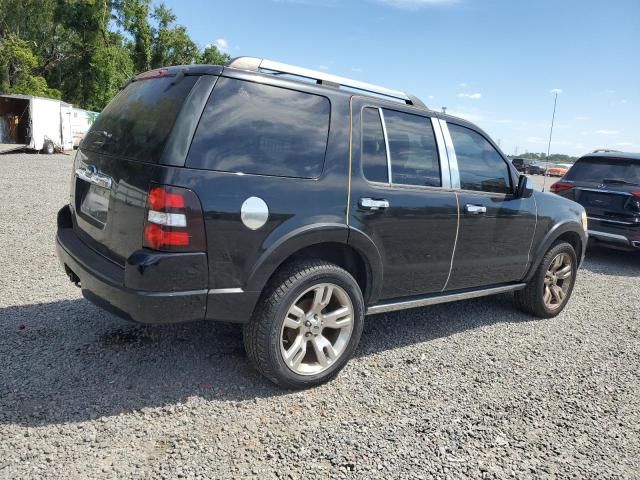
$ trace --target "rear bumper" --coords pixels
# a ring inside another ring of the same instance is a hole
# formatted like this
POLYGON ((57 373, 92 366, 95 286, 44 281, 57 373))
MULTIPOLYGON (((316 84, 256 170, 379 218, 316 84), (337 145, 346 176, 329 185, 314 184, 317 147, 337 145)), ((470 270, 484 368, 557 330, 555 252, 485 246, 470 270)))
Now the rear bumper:
POLYGON ((95 304, 125 319, 148 324, 167 324, 208 319, 240 323, 248 323, 261 292, 246 292, 239 288, 208 290, 208 266, 206 253, 160 253, 142 249, 129 257, 124 268, 112 262, 92 249, 78 237, 72 226, 71 216, 68 206, 58 212, 58 228, 56 238, 57 255, 71 281, 79 282, 83 296, 95 304))
POLYGON ((169 291, 147 291, 131 289, 123 285, 124 269, 110 262, 89 248, 77 237, 72 228, 59 228, 56 238, 57 254, 67 273, 74 280, 79 280, 83 296, 97 305, 125 319, 148 324, 160 324, 202 320, 206 315, 207 290, 169 291))
POLYGON ((627 249, 640 250, 640 224, 628 224, 618 221, 611 221, 599 218, 590 217, 588 218, 589 224, 589 228, 588 232, 591 239, 601 244, 614 247, 627 249))

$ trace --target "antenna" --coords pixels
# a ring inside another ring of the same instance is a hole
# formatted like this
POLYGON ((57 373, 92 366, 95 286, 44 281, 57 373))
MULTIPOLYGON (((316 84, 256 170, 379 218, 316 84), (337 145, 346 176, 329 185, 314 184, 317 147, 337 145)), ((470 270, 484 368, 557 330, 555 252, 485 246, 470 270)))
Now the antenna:
POLYGON ((547 168, 545 168, 545 177, 543 181, 543 185, 542 190, 544 193, 546 184, 546 180, 548 176, 548 166, 549 162, 550 148, 552 138, 555 116, 558 96, 561 91, 560 89, 555 89, 551 92, 555 94, 553 111, 551 124, 550 131, 548 146, 546 158, 546 162, 547 168))

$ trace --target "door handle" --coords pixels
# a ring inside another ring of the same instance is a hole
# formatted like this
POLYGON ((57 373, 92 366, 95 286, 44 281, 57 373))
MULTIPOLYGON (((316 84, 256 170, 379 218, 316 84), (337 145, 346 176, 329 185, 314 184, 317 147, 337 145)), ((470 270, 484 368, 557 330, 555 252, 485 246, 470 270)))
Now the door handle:
POLYGON ((466 213, 472 215, 478 215, 485 214, 487 211, 486 206, 482 205, 479 205, 467 204, 465 208, 466 213))
POLYGON ((390 205, 388 200, 382 199, 375 199, 364 197, 365 198, 360 198, 359 203, 360 208, 370 210, 376 210, 389 208, 390 205))

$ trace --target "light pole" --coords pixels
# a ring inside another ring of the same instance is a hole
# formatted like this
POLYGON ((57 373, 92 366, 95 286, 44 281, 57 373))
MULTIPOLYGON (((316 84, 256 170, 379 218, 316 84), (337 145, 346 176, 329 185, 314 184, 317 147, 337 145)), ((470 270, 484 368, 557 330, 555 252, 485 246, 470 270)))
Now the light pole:
POLYGON ((552 138, 554 123, 556 110, 558 95, 563 91, 559 89, 555 89, 550 92, 555 94, 553 111, 551 124, 549 138, 546 160, 547 169, 545 167, 545 177, 543 181, 543 185, 542 190, 544 193, 546 184, 546 180, 548 176, 547 172, 548 168, 550 149, 552 138))

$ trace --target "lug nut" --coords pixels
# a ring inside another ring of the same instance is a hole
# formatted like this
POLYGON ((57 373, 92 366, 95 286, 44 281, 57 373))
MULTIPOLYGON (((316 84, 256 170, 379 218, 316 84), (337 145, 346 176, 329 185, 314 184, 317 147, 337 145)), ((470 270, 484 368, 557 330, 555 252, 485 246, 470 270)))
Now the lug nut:
POLYGON ((311 332, 307 332, 305 335, 306 337, 310 337, 312 335, 311 332))
POLYGON ((311 322, 310 321, 306 321, 305 324, 305 326, 309 327, 311 326, 311 322))

